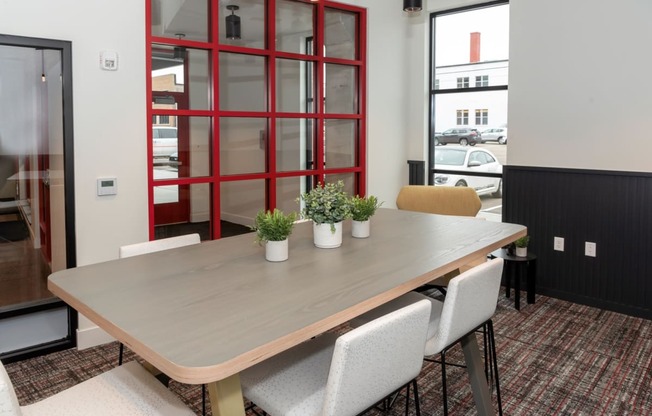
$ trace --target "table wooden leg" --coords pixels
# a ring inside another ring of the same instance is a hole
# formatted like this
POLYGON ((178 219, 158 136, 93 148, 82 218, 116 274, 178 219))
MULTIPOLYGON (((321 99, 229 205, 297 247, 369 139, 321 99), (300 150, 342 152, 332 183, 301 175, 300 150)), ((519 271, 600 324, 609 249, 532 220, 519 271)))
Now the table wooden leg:
POLYGON ((460 340, 465 358, 467 369, 477 410, 479 416, 491 415, 495 415, 491 399, 491 395, 488 387, 487 380, 484 373, 484 368, 480 352, 474 332, 460 340))
POLYGON ((235 374, 223 380, 207 384, 209 394, 212 412, 213 416, 245 416, 244 402, 239 378, 239 374, 235 374))

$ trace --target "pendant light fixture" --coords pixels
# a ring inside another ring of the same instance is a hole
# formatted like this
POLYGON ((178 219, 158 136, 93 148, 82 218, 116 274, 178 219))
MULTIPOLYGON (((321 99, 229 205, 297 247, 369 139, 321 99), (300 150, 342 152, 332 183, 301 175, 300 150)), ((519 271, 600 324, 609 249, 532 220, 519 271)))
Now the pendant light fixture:
POLYGON ((403 0, 403 10, 407 12, 414 12, 421 11, 422 9, 422 0, 403 0))
POLYGON ((232 40, 236 40, 241 39, 241 18, 233 13, 237 10, 239 10, 239 6, 235 5, 227 5, 226 8, 231 11, 231 15, 227 15, 225 20, 226 22, 226 38, 232 40))

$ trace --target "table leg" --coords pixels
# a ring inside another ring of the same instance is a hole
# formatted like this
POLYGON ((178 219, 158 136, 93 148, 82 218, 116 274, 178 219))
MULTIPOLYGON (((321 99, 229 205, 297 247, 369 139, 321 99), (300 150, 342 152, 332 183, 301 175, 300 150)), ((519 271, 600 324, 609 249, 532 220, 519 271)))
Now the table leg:
POLYGON ((515 306, 516 310, 520 310, 520 283, 525 265, 526 264, 517 264, 514 261, 514 266, 517 270, 514 271, 515 282, 514 285, 515 297, 514 295, 515 301, 515 306))
POLYGON ((480 416, 495 414, 492 404, 491 397, 484 371, 482 359, 476 338, 475 333, 472 333, 462 338, 461 343, 466 362, 467 370, 469 377, 477 410, 480 416))
POLYGON ((535 303, 536 274, 536 259, 528 262, 527 267, 527 301, 530 305, 535 303))
POLYGON ((213 416, 245 416, 244 402, 239 378, 239 374, 235 374, 225 379, 220 381, 210 383, 207 385, 208 389, 212 412, 213 416))

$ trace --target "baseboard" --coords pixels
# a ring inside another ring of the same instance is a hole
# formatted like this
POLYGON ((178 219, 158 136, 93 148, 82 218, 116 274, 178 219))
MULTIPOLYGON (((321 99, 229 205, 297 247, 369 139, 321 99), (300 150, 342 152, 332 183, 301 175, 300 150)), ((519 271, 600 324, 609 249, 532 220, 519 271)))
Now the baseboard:
POLYGON ((95 326, 96 327, 85 328, 87 329, 77 329, 77 349, 82 350, 115 341, 115 339, 99 327, 95 326))
POLYGON ((248 226, 252 224, 254 219, 250 217, 243 216, 241 215, 222 212, 221 215, 221 219, 229 222, 246 226, 248 226))

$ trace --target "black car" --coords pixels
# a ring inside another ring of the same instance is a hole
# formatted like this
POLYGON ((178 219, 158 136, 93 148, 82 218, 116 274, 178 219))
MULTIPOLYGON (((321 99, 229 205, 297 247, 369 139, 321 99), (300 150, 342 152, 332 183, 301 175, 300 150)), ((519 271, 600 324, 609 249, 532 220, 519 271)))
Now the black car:
POLYGON ((481 136, 477 129, 461 127, 449 129, 439 134, 435 134, 435 140, 434 138, 435 145, 444 145, 450 143, 458 143, 464 146, 468 145, 475 146, 476 144, 481 142, 481 136))

